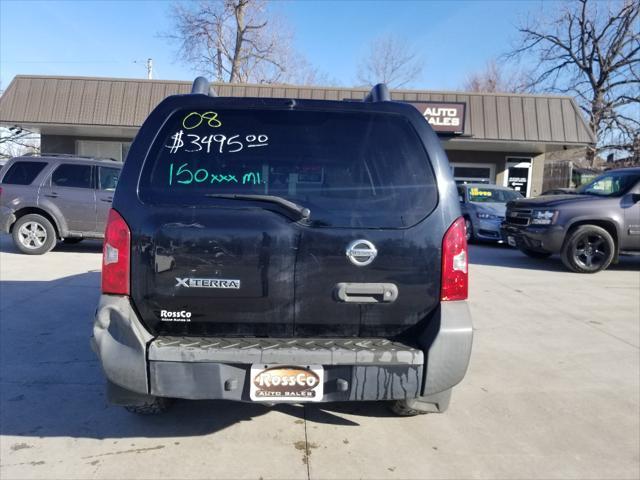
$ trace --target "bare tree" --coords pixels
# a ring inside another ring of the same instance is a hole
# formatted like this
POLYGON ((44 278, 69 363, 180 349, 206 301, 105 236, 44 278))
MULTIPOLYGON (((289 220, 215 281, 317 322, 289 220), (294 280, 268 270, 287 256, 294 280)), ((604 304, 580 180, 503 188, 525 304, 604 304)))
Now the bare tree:
POLYGON ((509 74, 499 65, 495 59, 491 59, 486 64, 482 70, 473 73, 467 77, 463 86, 464 91, 492 93, 500 92, 507 93, 516 93, 526 91, 525 81, 522 74, 518 72, 509 74))
POLYGON ((359 65, 357 76, 358 81, 366 85, 372 86, 378 83, 385 83, 392 88, 401 88, 419 79, 423 68, 422 60, 406 41, 391 35, 386 35, 377 38, 371 43, 368 53, 359 65))
POLYGON ((587 159, 593 164, 596 154, 605 150, 621 150, 634 154, 640 134, 640 100, 638 95, 640 55, 640 36, 638 23, 640 7, 638 0, 623 0, 607 3, 600 3, 589 0, 575 0, 571 3, 564 4, 551 21, 530 21, 519 28, 520 44, 506 57, 532 60, 537 67, 527 84, 539 90, 550 90, 575 96, 589 119, 589 124, 597 136, 598 145, 587 150, 587 159))
POLYGON ((309 65, 291 48, 292 34, 282 18, 277 18, 268 14, 265 0, 203 0, 198 2, 188 3, 177 3, 172 6, 173 28, 171 32, 162 36, 178 43, 177 53, 181 61, 191 66, 200 73, 206 74, 219 81, 265 83, 283 83, 295 78, 309 65))
POLYGON ((340 85, 340 82, 326 73, 315 67, 302 56, 298 55, 291 63, 291 67, 285 76, 285 82, 298 85, 311 85, 334 86, 340 85))
MULTIPOLYGON (((37 153, 40 151, 39 142, 39 136, 35 133, 17 126, 7 128, 0 128, 0 159, 12 158, 27 153, 37 153)), ((0 87, 0 96, 4 95, 4 90, 0 87)))
POLYGON ((16 127, 12 127, 10 128, 0 128, 0 158, 11 158, 28 153, 36 153, 40 151, 39 144, 39 136, 33 132, 16 127))

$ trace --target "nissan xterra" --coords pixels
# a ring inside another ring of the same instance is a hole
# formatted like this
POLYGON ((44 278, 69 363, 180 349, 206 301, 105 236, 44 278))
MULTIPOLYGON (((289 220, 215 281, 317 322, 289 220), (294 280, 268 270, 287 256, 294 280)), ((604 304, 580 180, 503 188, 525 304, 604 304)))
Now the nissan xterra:
POLYGON ((467 245, 455 184, 440 141, 423 116, 411 105, 391 101, 386 87, 378 84, 362 102, 263 98, 217 98, 204 78, 197 78, 191 94, 171 96, 160 103, 143 124, 129 151, 114 197, 106 229, 102 265, 102 294, 96 313, 92 342, 106 375, 109 400, 137 413, 161 413, 172 399, 220 399, 273 403, 283 402, 388 401, 397 414, 407 415, 447 409, 452 388, 461 381, 468 367, 472 341, 472 327, 467 301, 468 282, 467 245))

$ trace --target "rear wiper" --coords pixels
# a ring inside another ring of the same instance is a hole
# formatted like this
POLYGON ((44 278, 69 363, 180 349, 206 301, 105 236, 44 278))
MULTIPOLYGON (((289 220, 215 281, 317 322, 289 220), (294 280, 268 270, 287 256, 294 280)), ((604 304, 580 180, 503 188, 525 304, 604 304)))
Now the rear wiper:
POLYGON ((305 220, 309 218, 311 213, 309 209, 301 206, 282 197, 270 195, 248 194, 206 194, 205 197, 228 199, 247 200, 269 202, 279 205, 296 214, 301 218, 305 220))

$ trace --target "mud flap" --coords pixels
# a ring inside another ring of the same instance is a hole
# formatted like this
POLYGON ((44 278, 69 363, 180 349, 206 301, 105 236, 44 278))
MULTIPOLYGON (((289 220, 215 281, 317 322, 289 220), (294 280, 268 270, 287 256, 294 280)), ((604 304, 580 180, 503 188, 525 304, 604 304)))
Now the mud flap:
POLYGON ((153 396, 134 392, 126 389, 108 380, 106 382, 106 387, 107 399, 110 404, 122 406, 142 406, 150 403, 156 398, 153 396))
POLYGON ((408 408, 427 413, 442 413, 447 410, 450 402, 451 394, 451 389, 444 391, 436 394, 409 399, 405 402, 408 408))

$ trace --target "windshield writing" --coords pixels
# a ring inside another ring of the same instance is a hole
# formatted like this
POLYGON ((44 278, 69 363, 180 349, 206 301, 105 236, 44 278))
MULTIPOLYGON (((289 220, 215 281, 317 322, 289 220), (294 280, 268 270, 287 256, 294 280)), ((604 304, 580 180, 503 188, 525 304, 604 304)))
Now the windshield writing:
POLYGON ((471 202, 494 203, 504 203, 522 197, 522 195, 514 191, 473 187, 469 189, 469 199, 471 202))
MULTIPOLYGON (((205 196, 215 194, 267 195, 280 197, 309 208, 314 212, 313 221, 322 226, 401 227, 411 226, 426 216, 437 204, 437 191, 427 155, 419 138, 408 121, 399 115, 364 112, 326 112, 295 110, 207 110, 178 112, 166 123, 167 127, 146 163, 140 185, 141 195, 153 196, 157 202, 201 205, 205 196)), ((221 202, 214 197, 210 202, 221 202)))

